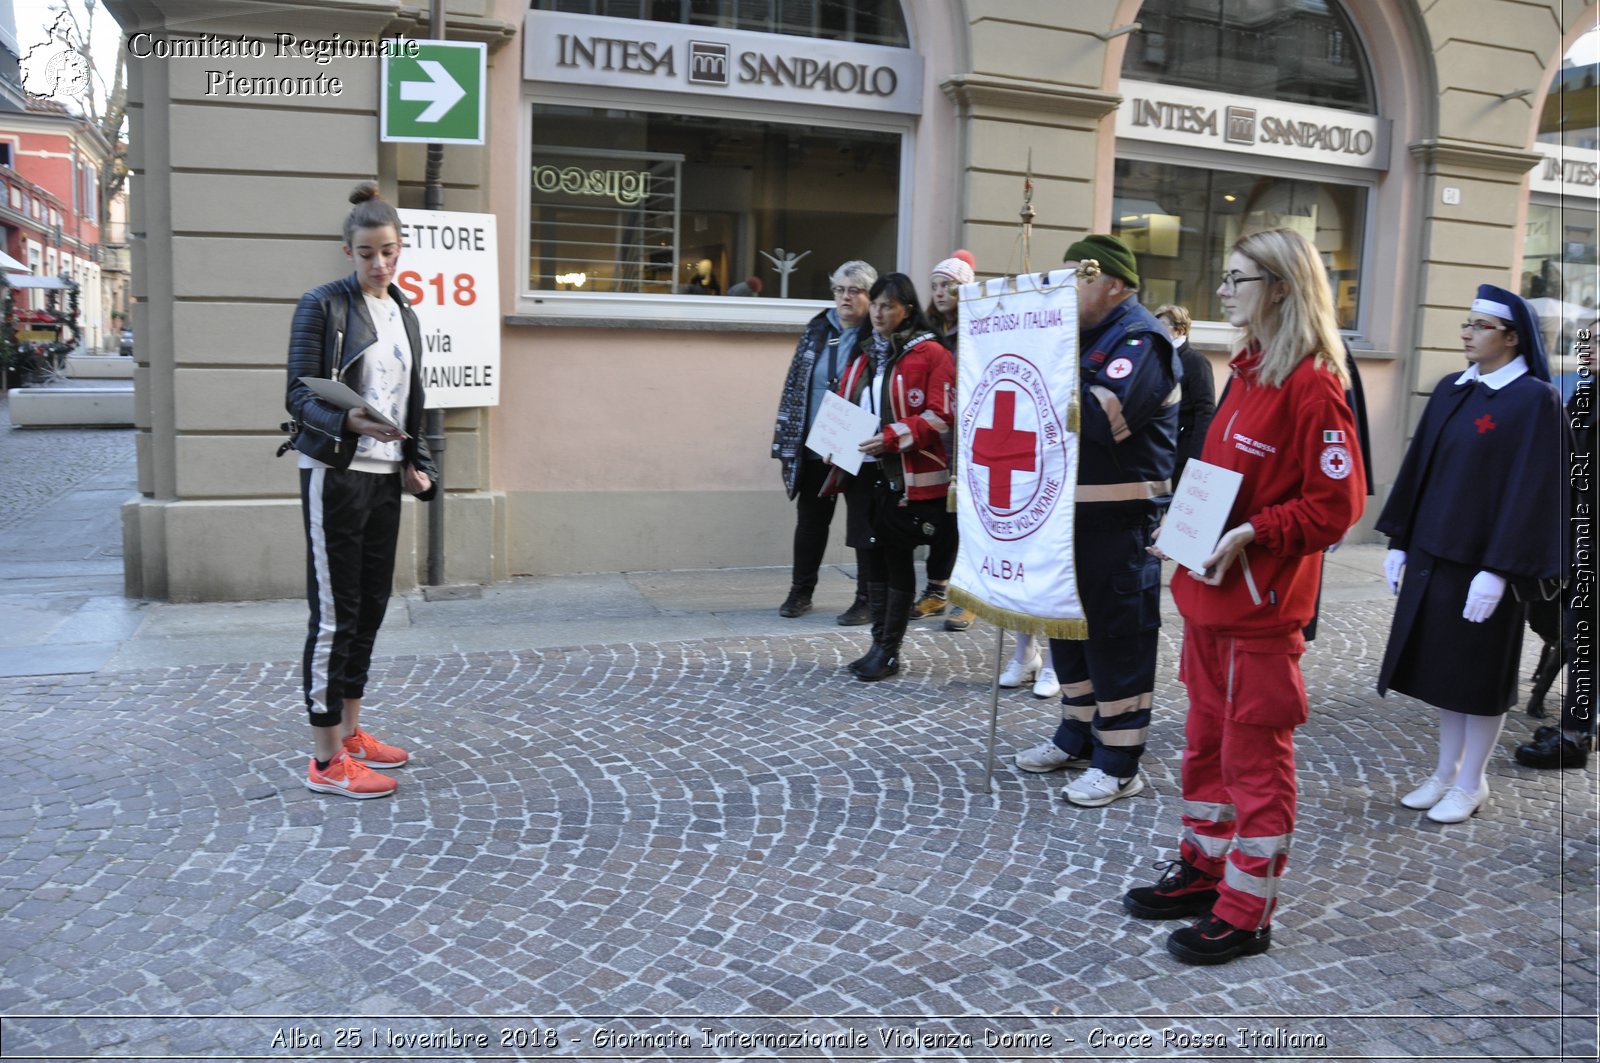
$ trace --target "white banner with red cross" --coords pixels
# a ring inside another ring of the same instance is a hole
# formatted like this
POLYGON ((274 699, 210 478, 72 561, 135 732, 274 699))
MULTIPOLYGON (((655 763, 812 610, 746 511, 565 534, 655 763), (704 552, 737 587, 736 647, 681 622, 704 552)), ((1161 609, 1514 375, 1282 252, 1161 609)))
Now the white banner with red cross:
POLYGON ((1073 272, 1061 269, 1046 275, 1025 275, 963 286, 960 292, 958 390, 954 428, 959 486, 956 492, 960 547, 951 582, 951 600, 1006 629, 1083 639, 1088 629, 1076 586, 1073 543, 1074 503, 1078 456, 1078 397, 1079 379, 1077 294, 1073 272))

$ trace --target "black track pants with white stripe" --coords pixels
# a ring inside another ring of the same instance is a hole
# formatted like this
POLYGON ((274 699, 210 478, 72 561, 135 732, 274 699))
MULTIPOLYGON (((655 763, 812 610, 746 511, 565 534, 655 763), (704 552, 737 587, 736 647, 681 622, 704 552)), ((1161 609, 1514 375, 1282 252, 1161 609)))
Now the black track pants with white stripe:
POLYGON ((383 621, 392 586, 401 508, 400 476, 321 468, 300 470, 302 504, 307 540, 308 633, 303 658, 303 684, 306 706, 313 726, 334 726, 341 722, 343 699, 363 696, 376 635, 383 621))

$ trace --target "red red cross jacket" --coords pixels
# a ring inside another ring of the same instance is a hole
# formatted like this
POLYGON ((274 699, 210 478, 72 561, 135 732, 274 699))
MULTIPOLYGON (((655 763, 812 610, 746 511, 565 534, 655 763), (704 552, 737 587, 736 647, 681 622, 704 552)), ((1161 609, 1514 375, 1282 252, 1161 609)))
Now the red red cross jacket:
POLYGON ((1256 537, 1216 587, 1205 586, 1180 567, 1172 582, 1175 601, 1185 620, 1229 634, 1265 636, 1299 631, 1313 616, 1320 579, 1320 551, 1340 540, 1363 513, 1365 489, 1354 419, 1337 378, 1307 357, 1279 388, 1265 386, 1256 377, 1259 352, 1253 348, 1237 356, 1230 365, 1236 376, 1208 431, 1201 460, 1244 474, 1226 528, 1250 521, 1256 537))
MULTIPOLYGON (((947 446, 955 384, 954 358, 931 331, 893 336, 883 392, 876 400, 886 452, 882 460, 886 477, 892 482, 903 478, 902 493, 911 500, 942 499, 947 495, 951 476, 947 446)), ((858 351, 839 380, 838 394, 856 404, 863 389, 872 383, 868 374, 871 361, 865 349, 858 351)), ((843 477, 835 469, 823 491, 836 490, 843 477)))

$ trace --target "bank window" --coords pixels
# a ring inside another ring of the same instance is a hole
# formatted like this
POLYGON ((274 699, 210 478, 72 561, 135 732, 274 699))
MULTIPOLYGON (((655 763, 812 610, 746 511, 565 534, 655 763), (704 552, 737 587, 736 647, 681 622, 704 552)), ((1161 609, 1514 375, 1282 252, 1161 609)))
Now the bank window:
POLYGON ((1136 251, 1141 279, 1141 301, 1152 308, 1170 302, 1185 306, 1196 320, 1222 320, 1216 290, 1228 248, 1246 233, 1275 228, 1292 228, 1315 244, 1329 275, 1340 328, 1354 331, 1360 315, 1360 272, 1368 191, 1366 187, 1119 158, 1115 165, 1112 231, 1136 251))
POLYGON ((1352 22, 1334 0, 1145 0, 1137 14, 1142 30, 1131 39, 1124 56, 1122 78, 1376 114, 1370 76, 1352 22))
POLYGON ((592 15, 801 36, 859 43, 907 47, 909 42, 899 0, 533 0, 533 10, 592 15))
POLYGON ((530 179, 529 282, 530 290, 660 295, 725 295, 741 284, 767 298, 829 299, 829 272, 842 261, 864 258, 886 272, 897 258, 901 144, 899 134, 704 117, 534 105, 530 179))

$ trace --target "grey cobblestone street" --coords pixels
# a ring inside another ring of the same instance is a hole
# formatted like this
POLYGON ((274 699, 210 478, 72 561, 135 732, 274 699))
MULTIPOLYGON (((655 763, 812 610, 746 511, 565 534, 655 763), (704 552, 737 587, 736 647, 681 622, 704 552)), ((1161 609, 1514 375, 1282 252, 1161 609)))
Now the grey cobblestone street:
MULTIPOLYGON (((1126 917, 1121 892, 1154 879, 1177 842, 1183 693, 1174 669, 1180 629, 1168 610, 1145 794, 1093 811, 1057 799, 1064 775, 1026 776, 1001 759, 992 795, 982 791, 994 630, 955 634, 917 624, 904 677, 877 685, 851 681, 840 668, 864 648, 864 631, 831 625, 850 585, 837 569, 816 613, 795 622, 775 618, 785 576, 779 569, 517 581, 474 602, 397 601, 379 647, 367 721, 414 753, 394 799, 356 803, 303 789, 305 742, 298 700, 299 603, 175 606, 115 602, 98 566, 54 576, 9 554, 0 568, 10 678, 0 679, 0 1059, 1342 1058, 1543 1059, 1596 1057, 1596 775, 1530 772, 1509 757, 1533 725, 1514 711, 1490 769, 1491 805, 1468 824, 1436 826, 1395 799, 1432 769, 1433 709, 1372 690, 1392 607, 1370 545, 1333 555, 1320 635, 1304 661, 1313 718, 1299 733, 1300 817, 1271 951, 1218 969, 1183 968, 1161 948, 1171 926, 1126 917), (93 644, 92 663, 29 670, 23 661, 93 644), (91 611, 115 619, 93 638, 78 634, 91 611)), ((74 497, 71 484, 132 483, 131 445, 102 462, 103 433, 3 432, 0 461, 75 460, 85 472, 5 495, 0 549, 17 548, 74 497)), ((1054 707, 1022 691, 1001 693, 1000 754, 1047 735, 1054 707)))

